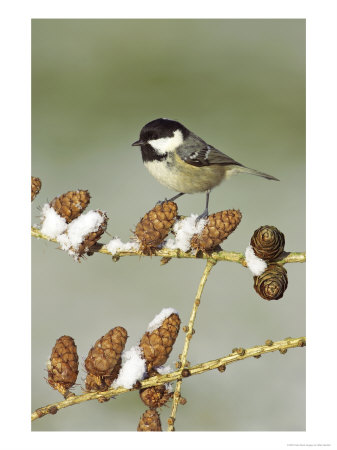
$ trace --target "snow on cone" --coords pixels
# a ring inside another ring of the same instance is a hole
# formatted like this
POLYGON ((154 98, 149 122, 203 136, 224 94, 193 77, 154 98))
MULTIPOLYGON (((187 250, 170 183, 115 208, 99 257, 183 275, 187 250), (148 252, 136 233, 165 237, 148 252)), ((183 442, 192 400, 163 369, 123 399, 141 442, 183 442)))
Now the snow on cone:
POLYGON ((78 372, 78 360, 77 349, 73 338, 69 336, 63 336, 56 340, 55 346, 53 347, 50 359, 47 364, 48 374, 48 382, 53 388, 58 390, 63 394, 76 383, 78 372))
POLYGON ((177 207, 176 203, 169 201, 165 201, 165 202, 158 204, 151 210, 145 214, 145 215, 137 225, 134 233, 137 237, 140 244, 140 250, 145 254, 152 254, 155 248, 166 238, 176 219, 177 215, 177 207))
POLYGON ((254 289, 260 296, 266 300, 277 300, 283 297, 283 295, 288 285, 287 271, 283 266, 276 264, 270 264, 264 272, 259 276, 254 277, 254 289))
POLYGON ((128 337, 127 332, 123 327, 115 327, 95 342, 95 345, 91 348, 85 361, 85 367, 88 373, 86 380, 86 389, 90 391, 93 390, 106 390, 117 376, 121 367, 121 355, 124 349, 128 337))
POLYGON ((33 201, 40 191, 42 184, 41 180, 37 177, 35 177, 31 176, 31 201, 33 201))
POLYGON ((98 210, 97 209, 96 213, 97 213, 102 217, 102 221, 97 230, 93 231, 89 233, 84 237, 82 242, 74 252, 79 257, 80 257, 89 252, 92 248, 99 240, 106 230, 107 226, 108 218, 105 212, 98 210))
POLYGON ((275 227, 266 225, 255 230, 250 242, 256 256, 266 261, 271 261, 276 259, 284 250, 285 243, 285 239, 284 234, 275 227))
POLYGON ((56 213, 65 219, 67 223, 69 223, 81 215, 88 205, 90 201, 90 193, 86 190, 77 190, 75 191, 70 191, 55 198, 50 202, 50 206, 56 211, 56 213))
POLYGON ((154 368, 163 365, 167 361, 179 332, 181 322, 178 314, 174 312, 164 319, 155 330, 147 331, 143 336, 139 345, 143 352, 148 372, 154 368))
MULTIPOLYGON (((91 252, 93 248, 105 231, 107 227, 108 218, 105 212, 99 210, 94 211, 89 211, 81 215, 70 223, 66 228, 63 233, 58 233, 56 238, 58 243, 60 244, 61 249, 67 251, 75 260, 79 261, 79 258, 86 254, 91 252)), ((65 222, 65 220, 55 213, 57 217, 58 217, 65 222)), ((49 208, 53 211, 53 208, 49 208)))
POLYGON ((208 221, 200 234, 195 234, 192 238, 191 243, 191 247, 197 250, 200 250, 204 252, 211 252, 215 248, 235 230, 241 221, 242 215, 239 210, 224 210, 211 215, 208 217, 208 221))
POLYGON ((144 412, 140 419, 137 429, 137 431, 145 432, 156 431, 162 431, 160 417, 157 411, 149 409, 144 412))

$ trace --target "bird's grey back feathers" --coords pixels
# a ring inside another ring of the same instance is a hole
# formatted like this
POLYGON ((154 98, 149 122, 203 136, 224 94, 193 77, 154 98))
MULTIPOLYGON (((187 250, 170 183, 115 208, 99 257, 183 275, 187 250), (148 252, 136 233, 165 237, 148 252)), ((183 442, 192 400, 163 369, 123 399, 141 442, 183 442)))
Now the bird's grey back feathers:
POLYGON ((222 165, 235 165, 242 166, 242 165, 230 157, 221 152, 212 146, 208 144, 196 135, 194 133, 190 133, 190 135, 184 140, 184 144, 177 149, 178 155, 187 163, 199 167, 204 166, 215 165, 213 164, 222 165))
POLYGON ((189 136, 184 140, 184 144, 177 149, 177 153, 181 159, 187 163, 198 167, 214 165, 228 166, 237 173, 247 173, 263 177, 272 180, 280 181, 278 179, 268 174, 251 169, 244 166, 230 157, 208 144, 195 134, 190 132, 189 136))

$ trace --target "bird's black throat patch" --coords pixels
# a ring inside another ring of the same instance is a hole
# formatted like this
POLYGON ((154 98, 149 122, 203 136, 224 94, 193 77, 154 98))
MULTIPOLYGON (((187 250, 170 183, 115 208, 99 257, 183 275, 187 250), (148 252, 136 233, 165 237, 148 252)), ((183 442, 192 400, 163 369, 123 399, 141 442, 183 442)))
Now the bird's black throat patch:
POLYGON ((141 150, 143 162, 160 161, 164 161, 167 157, 167 153, 166 153, 159 155, 153 148, 150 144, 146 144, 141 146, 141 150))

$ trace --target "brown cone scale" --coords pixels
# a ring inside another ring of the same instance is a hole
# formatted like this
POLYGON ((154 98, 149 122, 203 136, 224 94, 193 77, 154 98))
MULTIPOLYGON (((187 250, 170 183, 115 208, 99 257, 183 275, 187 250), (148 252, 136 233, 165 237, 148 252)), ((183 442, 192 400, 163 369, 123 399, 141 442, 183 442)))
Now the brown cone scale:
POLYGON ((122 363, 122 358, 120 358, 110 376, 98 376, 88 373, 85 380, 85 389, 90 392, 95 391, 104 391, 108 390, 111 386, 113 382, 118 376, 122 363))
POLYGON ((191 240, 191 247, 197 250, 197 251, 210 252, 219 245, 235 230, 241 221, 242 215, 240 211, 232 209, 234 210, 226 210, 218 212, 209 216, 208 221, 200 234, 195 234, 191 240))
POLYGON ((83 242, 79 245, 78 249, 74 252, 79 258, 89 252, 92 248, 99 240, 106 230, 107 226, 108 218, 105 212, 103 212, 99 210, 95 211, 98 212, 103 218, 103 220, 97 231, 92 232, 88 234, 84 237, 83 242))
POLYGON ((37 177, 35 177, 31 176, 31 201, 33 201, 40 191, 41 189, 42 184, 41 180, 37 177))
POLYGON ((95 345, 91 348, 85 361, 85 367, 88 373, 85 383, 87 391, 103 391, 108 389, 117 377, 120 370, 122 361, 121 356, 125 346, 127 338, 127 331, 122 327, 116 327, 96 341, 95 345))
POLYGON ((157 411, 149 409, 145 411, 140 419, 137 429, 137 431, 145 432, 156 431, 162 431, 160 417, 157 411))
POLYGON ((48 363, 48 383, 55 389, 59 389, 61 387, 66 390, 73 386, 76 381, 78 373, 78 360, 77 349, 73 338, 69 336, 61 336, 56 342, 55 346, 53 347, 50 359, 48 363))
POLYGON ((137 225, 134 233, 135 233, 140 244, 140 250, 145 254, 152 254, 155 248, 165 239, 176 220, 177 214, 177 207, 176 203, 169 201, 165 201, 164 203, 158 204, 151 210, 145 214, 145 215, 137 225))
POLYGON ((53 199, 50 203, 50 205, 57 213, 59 215, 65 219, 67 223, 69 223, 81 215, 90 202, 90 193, 86 190, 77 190, 75 191, 70 191, 60 196, 53 199))
POLYGON ((88 373, 85 380, 85 387, 86 391, 90 392, 97 391, 104 391, 108 389, 110 387, 105 383, 105 379, 102 377, 97 376, 88 373))
POLYGON ((181 322, 177 313, 173 313, 163 321, 160 327, 151 332, 146 332, 143 336, 140 342, 140 347, 142 348, 147 367, 148 373, 153 368, 163 365, 167 361, 179 332, 181 322))
POLYGON ((164 405, 173 395, 173 393, 168 391, 164 384, 159 386, 155 386, 147 388, 140 390, 140 397, 143 402, 151 409, 155 409, 160 407, 164 405))
POLYGON ((284 250, 285 242, 285 238, 283 233, 273 226, 265 225, 255 230, 250 243, 253 249, 256 256, 266 261, 271 261, 276 259, 284 250))
MULTIPOLYGON (((148 388, 141 389, 139 392, 141 400, 151 409, 155 409, 160 407, 167 403, 173 395, 173 393, 168 390, 164 384, 159 386, 152 386, 148 388)), ((153 370, 148 373, 148 378, 158 375, 160 374, 157 371, 153 370)))
POLYGON ((259 276, 254 277, 254 289, 260 296, 266 300, 277 300, 283 297, 283 295, 288 285, 287 271, 284 267, 277 264, 270 264, 264 272, 259 276))
POLYGON ((88 373, 98 376, 110 376, 115 367, 118 363, 125 346, 127 338, 127 331, 122 327, 115 327, 99 339, 97 340, 95 344, 90 350, 85 362, 85 367, 88 373))

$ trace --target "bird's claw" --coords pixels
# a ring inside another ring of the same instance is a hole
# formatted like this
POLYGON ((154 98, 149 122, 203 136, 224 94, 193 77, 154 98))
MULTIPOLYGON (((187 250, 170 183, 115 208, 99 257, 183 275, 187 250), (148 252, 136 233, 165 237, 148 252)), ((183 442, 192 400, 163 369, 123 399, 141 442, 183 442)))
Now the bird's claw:
POLYGON ((205 210, 205 211, 196 218, 196 223, 200 221, 202 219, 207 219, 208 217, 208 209, 205 210))
POLYGON ((166 202, 168 201, 166 197, 164 200, 165 201, 158 201, 157 200, 156 205, 160 205, 159 204, 161 205, 166 202))

